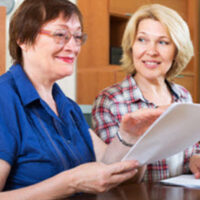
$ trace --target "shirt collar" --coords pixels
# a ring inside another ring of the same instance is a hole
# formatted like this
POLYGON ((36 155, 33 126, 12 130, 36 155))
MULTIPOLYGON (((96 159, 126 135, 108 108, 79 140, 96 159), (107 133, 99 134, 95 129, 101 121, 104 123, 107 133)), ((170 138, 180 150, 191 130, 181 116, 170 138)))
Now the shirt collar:
POLYGON ((175 100, 175 101, 181 99, 187 99, 188 97, 188 91, 183 87, 179 85, 173 83, 166 80, 166 85, 167 83, 168 87, 170 90, 175 100))
POLYGON ((16 64, 11 67, 9 71, 10 71, 13 77, 16 84, 17 89, 22 102, 25 106, 30 103, 40 98, 39 95, 31 82, 28 78, 21 65, 20 64, 16 64))
POLYGON ((122 83, 122 88, 124 89, 124 93, 123 94, 126 100, 129 101, 134 102, 141 101, 141 100, 145 102, 146 102, 145 98, 144 98, 142 93, 138 86, 137 86, 136 82, 132 76, 133 75, 128 75, 124 81, 122 83), (126 89, 129 92, 125 92, 126 89))

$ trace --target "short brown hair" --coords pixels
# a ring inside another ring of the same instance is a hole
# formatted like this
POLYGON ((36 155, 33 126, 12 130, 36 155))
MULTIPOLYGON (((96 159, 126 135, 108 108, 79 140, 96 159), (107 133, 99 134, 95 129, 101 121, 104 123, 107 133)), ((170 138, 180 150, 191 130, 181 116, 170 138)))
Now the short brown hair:
POLYGON ((178 13, 174 10, 165 6, 157 4, 150 4, 141 7, 134 13, 127 24, 123 37, 122 43, 123 53, 121 61, 122 62, 122 66, 127 73, 131 74, 135 73, 135 67, 133 62, 132 53, 132 46, 134 42, 136 36, 139 23, 144 19, 152 19, 156 20, 165 25, 169 33, 172 40, 176 47, 176 55, 173 62, 171 67, 167 73, 166 78, 170 80, 179 74, 187 65, 192 57, 194 53, 193 45, 191 40, 190 35, 189 29, 187 24, 178 13))
POLYGON ((82 16, 80 11, 77 6, 68 0, 25 0, 14 13, 11 19, 9 30, 9 50, 14 64, 18 63, 22 65, 23 63, 22 53, 21 49, 18 44, 22 44, 25 43, 30 45, 34 44, 36 38, 42 26, 46 23, 56 18, 61 14, 62 14, 64 18, 70 18, 73 14, 77 15, 81 24, 83 30, 82 16))

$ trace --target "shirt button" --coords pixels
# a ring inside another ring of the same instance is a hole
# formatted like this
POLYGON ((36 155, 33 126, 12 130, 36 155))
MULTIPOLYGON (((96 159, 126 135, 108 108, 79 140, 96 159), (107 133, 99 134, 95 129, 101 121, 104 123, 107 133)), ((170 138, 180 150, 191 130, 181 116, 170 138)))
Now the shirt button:
POLYGON ((69 140, 67 140, 67 143, 70 144, 72 142, 69 140))

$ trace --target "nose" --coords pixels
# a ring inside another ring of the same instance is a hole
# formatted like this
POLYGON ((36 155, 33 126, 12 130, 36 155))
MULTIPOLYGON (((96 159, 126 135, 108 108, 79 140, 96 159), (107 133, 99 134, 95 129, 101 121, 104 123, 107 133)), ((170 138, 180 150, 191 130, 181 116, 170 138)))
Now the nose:
POLYGON ((155 56, 158 55, 158 51, 157 46, 155 42, 150 42, 148 45, 147 50, 147 54, 151 56, 155 56))

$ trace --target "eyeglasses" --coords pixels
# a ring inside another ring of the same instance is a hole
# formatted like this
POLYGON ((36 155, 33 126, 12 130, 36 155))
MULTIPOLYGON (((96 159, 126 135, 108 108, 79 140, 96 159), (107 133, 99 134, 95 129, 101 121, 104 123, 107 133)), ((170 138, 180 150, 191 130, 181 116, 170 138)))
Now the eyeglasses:
POLYGON ((73 37, 77 46, 80 46, 84 44, 87 38, 87 34, 85 33, 76 33, 72 34, 71 32, 66 29, 62 29, 53 31, 50 31, 42 29, 39 33, 42 34, 52 37, 56 43, 57 44, 64 45, 68 43, 70 41, 71 37, 73 37))

